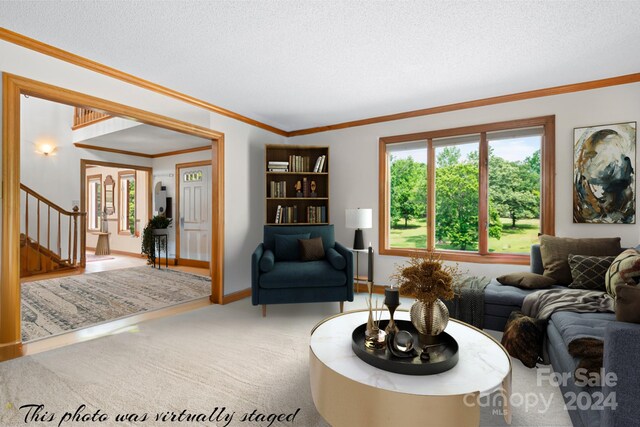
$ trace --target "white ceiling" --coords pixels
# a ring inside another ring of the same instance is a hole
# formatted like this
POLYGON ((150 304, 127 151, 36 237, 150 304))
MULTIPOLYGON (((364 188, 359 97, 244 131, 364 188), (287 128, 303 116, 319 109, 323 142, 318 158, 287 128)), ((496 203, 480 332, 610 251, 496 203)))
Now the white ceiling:
POLYGON ((522 91, 639 72, 640 1, 299 1, 268 1, 44 1, 0 2, 0 22, 1 26, 286 130, 294 130, 522 91))
MULTIPOLYGON (((135 126, 113 131, 113 129, 108 129, 108 133, 90 137, 89 138, 75 141, 86 145, 136 152, 150 155, 200 147, 210 145, 210 141, 202 138, 180 133, 162 128, 143 124, 136 124, 135 126)), ((91 130, 91 126, 80 129, 91 130)), ((112 120, 126 120, 117 118, 112 120)))

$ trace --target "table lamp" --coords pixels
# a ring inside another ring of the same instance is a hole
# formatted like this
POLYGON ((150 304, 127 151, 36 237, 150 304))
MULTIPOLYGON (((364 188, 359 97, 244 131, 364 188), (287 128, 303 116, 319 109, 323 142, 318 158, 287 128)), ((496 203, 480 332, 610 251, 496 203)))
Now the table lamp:
POLYGON ((372 209, 362 209, 358 208, 356 209, 346 209, 346 227, 356 229, 354 238, 353 249, 365 249, 362 229, 372 228, 372 209))

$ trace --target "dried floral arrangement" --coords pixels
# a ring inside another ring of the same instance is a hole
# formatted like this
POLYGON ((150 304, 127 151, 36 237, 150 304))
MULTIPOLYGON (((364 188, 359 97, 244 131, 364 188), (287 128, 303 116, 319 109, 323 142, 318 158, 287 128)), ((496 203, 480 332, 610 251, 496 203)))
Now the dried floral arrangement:
POLYGON ((399 286, 402 295, 413 297, 422 302, 429 304, 434 302, 438 299, 447 300, 453 299, 455 295, 454 284, 455 280, 460 274, 458 267, 443 264, 438 255, 432 251, 428 251, 424 254, 412 256, 406 264, 401 266, 396 266, 396 271, 391 277, 399 286))

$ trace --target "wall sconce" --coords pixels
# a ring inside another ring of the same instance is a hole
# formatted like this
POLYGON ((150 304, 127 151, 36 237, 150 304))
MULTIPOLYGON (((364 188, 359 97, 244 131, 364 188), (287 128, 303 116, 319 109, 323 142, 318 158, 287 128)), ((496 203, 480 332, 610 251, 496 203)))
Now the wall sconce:
POLYGON ((52 155, 55 152, 56 148, 55 144, 53 142, 46 140, 48 141, 43 141, 37 144, 37 152, 46 156, 52 155))

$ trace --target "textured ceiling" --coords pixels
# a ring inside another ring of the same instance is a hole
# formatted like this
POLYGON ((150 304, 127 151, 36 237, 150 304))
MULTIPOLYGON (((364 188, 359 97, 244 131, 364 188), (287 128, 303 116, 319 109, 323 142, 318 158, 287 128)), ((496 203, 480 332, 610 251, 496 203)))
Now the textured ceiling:
POLYGON ((640 1, 407 1, 365 2, 347 1, 280 1, 61 1, 0 1, 0 26, 286 130, 293 130, 516 92, 639 72, 640 1))

